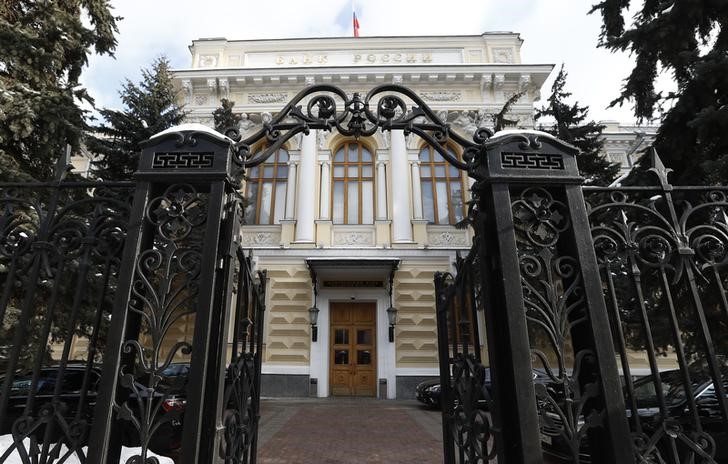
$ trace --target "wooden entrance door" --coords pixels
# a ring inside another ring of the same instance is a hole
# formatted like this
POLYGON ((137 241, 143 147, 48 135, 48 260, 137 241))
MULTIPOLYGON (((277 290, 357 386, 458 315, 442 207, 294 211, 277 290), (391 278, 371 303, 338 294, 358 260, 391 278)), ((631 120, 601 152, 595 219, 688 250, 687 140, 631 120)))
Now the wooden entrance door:
POLYGON ((330 336, 330 377, 332 396, 376 396, 376 320, 375 303, 331 303, 330 310, 331 329, 330 336))

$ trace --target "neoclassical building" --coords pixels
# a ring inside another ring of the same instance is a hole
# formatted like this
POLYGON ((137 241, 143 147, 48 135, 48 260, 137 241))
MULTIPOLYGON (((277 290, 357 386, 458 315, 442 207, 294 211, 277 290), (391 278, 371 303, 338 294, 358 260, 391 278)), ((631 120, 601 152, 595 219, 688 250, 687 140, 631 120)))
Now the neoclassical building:
MULTIPOLYGON (((268 271, 263 388, 263 396, 320 396, 345 395, 412 398, 414 386, 424 378, 438 375, 433 273, 451 270, 457 253, 469 249, 471 232, 454 226, 465 216, 469 182, 465 174, 451 167, 415 135, 405 136, 402 131, 385 132, 357 140, 320 130, 294 139, 263 164, 248 171, 244 194, 248 201, 241 241, 251 249, 257 267, 268 271), (390 326, 391 306, 397 310, 393 331, 390 326), (312 306, 318 308, 316 324, 312 326, 312 306)), ((253 132, 305 87, 318 84, 333 84, 350 94, 366 92, 379 84, 394 83, 410 87, 461 135, 471 136, 478 127, 491 124, 491 116, 515 92, 526 92, 511 112, 521 127, 533 127, 533 103, 554 65, 521 63, 521 38, 515 33, 498 32, 472 36, 335 38, 238 41, 217 38, 195 40, 190 47, 191 67, 173 71, 191 122, 212 125, 212 113, 223 97, 235 101, 235 111, 244 114, 240 129, 244 136, 253 132)))

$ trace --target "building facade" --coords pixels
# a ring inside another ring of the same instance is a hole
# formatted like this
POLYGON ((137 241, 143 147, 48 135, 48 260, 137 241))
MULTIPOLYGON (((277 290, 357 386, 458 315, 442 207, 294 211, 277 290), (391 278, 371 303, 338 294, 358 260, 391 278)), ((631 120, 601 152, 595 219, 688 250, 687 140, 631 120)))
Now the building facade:
MULTIPOLYGON (((356 140, 322 130, 296 137, 261 165, 249 170, 243 192, 248 201, 241 243, 251 250, 257 267, 268 271, 266 327, 264 337, 263 396, 376 396, 382 398, 408 398, 421 380, 438 375, 435 309, 434 272, 452 270, 457 253, 470 249, 471 231, 455 226, 465 217, 470 183, 465 174, 450 166, 419 137, 398 131, 382 132, 356 140), (396 308, 396 322, 390 330, 390 307, 396 308), (312 307, 318 308, 316 324, 312 325, 312 307)), ((257 132, 300 91, 312 85, 329 84, 342 88, 347 94, 366 93, 379 84, 401 84, 413 90, 462 136, 470 137, 479 127, 492 125, 492 117, 514 93, 524 92, 509 114, 518 127, 533 128, 533 106, 554 65, 521 63, 519 34, 499 32, 470 36, 334 38, 236 41, 219 38, 195 40, 190 47, 192 67, 173 71, 189 121, 212 125, 212 113, 226 97, 244 117, 239 127, 243 137, 257 132)), ((628 145, 607 144, 607 152, 628 160, 628 145)), ((186 337, 186 328, 178 336, 186 337)))

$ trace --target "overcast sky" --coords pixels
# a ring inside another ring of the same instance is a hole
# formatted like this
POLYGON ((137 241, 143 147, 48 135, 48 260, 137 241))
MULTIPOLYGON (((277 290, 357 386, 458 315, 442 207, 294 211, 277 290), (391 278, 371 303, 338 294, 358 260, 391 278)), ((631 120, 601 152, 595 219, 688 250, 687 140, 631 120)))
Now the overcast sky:
MULTIPOLYGON (((559 66, 563 61, 569 74, 567 88, 579 102, 590 106, 590 116, 596 120, 616 120, 626 123, 634 122, 631 106, 607 109, 608 103, 617 96, 623 80, 631 71, 632 59, 625 54, 614 54, 596 47, 601 24, 600 15, 586 15, 593 2, 580 0, 355 0, 361 36, 479 34, 488 31, 511 31, 519 33, 523 39, 522 62, 536 64, 550 63, 559 66)), ((99 107, 121 108, 117 93, 124 78, 138 81, 140 67, 147 67, 158 55, 166 55, 175 68, 191 67, 191 58, 188 47, 193 39, 204 37, 225 37, 229 39, 246 39, 351 36, 351 0, 143 0, 111 0, 116 15, 124 17, 119 23, 118 45, 115 58, 93 56, 82 79, 99 107)), ((543 98, 548 96, 555 71, 542 89, 543 98)))

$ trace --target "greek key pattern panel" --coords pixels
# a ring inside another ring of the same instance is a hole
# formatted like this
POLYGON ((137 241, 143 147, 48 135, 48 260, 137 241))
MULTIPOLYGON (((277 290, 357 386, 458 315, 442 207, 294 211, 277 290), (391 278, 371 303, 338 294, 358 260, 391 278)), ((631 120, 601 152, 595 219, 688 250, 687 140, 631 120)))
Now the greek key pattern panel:
POLYGON ((171 152, 158 152, 154 154, 152 169, 177 168, 194 168, 196 169, 213 167, 214 153, 210 152, 191 153, 187 152, 169 153, 171 152))
POLYGON ((564 164, 562 155, 558 154, 523 153, 513 153, 503 152, 501 155, 501 164, 504 169, 533 169, 556 170, 564 170, 564 164))

